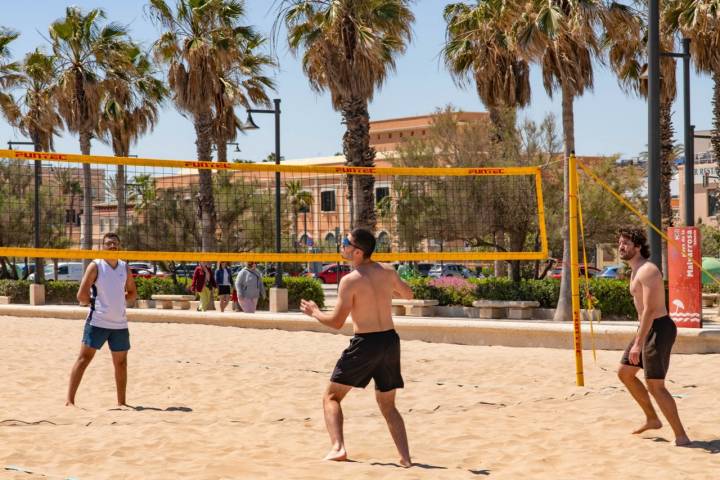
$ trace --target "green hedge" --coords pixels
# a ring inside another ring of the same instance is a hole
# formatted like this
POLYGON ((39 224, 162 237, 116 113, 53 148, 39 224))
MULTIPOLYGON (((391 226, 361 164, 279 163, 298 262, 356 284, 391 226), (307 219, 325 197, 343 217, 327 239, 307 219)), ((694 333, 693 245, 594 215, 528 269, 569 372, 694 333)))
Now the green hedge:
MULTIPOLYGON (((313 300, 322 309, 324 306, 324 294, 320 281, 307 277, 284 277, 281 286, 288 289, 288 309, 299 309, 300 299, 313 300)), ((275 279, 271 277, 263 277, 263 281, 265 288, 269 296, 269 288, 274 287, 275 279)), ((260 298, 258 302, 258 309, 266 311, 269 307, 269 301, 267 297, 265 298, 260 298)))
POLYGON ((69 281, 48 281, 45 283, 46 289, 46 303, 51 304, 69 304, 76 305, 78 302, 76 297, 79 286, 79 282, 69 281))
POLYGON ((138 299, 145 300, 150 300, 153 294, 190 294, 187 286, 191 279, 179 278, 177 286, 170 278, 135 278, 135 282, 137 287, 138 299))
MULTIPOLYGON (((481 299, 510 301, 515 300, 532 300, 540 302, 540 308, 556 308, 560 290, 560 281, 556 279, 536 280, 524 280, 516 284, 508 278, 491 278, 472 280, 474 291, 468 293, 465 288, 455 288, 451 286, 438 287, 432 285, 432 280, 426 278, 414 279, 408 282, 412 289, 416 298, 438 300, 441 305, 459 305, 470 306, 474 300, 481 299)), ((635 317, 636 313, 626 280, 600 279, 591 279, 589 286, 590 293, 596 299, 595 308, 600 309, 604 315, 635 317)), ((581 291, 583 309, 587 307, 584 292, 581 291)), ((581 280, 581 289, 584 290, 584 281, 581 280)))
POLYGON ((0 280, 0 296, 9 296, 11 303, 18 303, 25 304, 29 303, 29 290, 30 282, 26 280, 0 280))

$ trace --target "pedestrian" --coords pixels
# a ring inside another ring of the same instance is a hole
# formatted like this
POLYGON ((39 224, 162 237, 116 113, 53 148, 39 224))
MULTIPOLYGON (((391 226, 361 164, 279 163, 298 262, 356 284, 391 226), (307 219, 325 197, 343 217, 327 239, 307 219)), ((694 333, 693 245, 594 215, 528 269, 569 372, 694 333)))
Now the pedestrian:
POLYGON ((259 297, 266 297, 266 293, 262 278, 262 274, 256 269, 256 262, 248 262, 247 266, 241 270, 237 277, 235 284, 238 296, 238 300, 243 312, 250 313, 254 313, 257 307, 259 297))

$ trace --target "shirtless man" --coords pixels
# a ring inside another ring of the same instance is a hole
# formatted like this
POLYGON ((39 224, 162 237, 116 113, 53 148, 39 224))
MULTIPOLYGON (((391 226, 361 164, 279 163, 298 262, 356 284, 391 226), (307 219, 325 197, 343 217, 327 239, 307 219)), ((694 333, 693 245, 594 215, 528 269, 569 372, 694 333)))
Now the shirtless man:
POLYGON ((662 424, 651 402, 648 392, 652 395, 673 430, 676 446, 684 446, 690 443, 679 417, 675 401, 665 386, 664 380, 668 371, 671 351, 677 332, 675 324, 668 315, 665 299, 665 291, 662 275, 657 266, 647 260, 650 254, 646 236, 643 230, 634 228, 619 230, 619 255, 622 260, 627 261, 632 271, 630 282, 630 292, 633 297, 640 323, 637 333, 624 352, 618 372, 618 376, 645 413, 646 423, 632 433, 638 434, 648 430, 661 428, 662 424), (639 369, 644 369, 647 389, 636 376, 639 369))
POLYGON ((369 230, 357 228, 342 241, 342 257, 352 263, 354 270, 340 280, 337 304, 332 313, 323 313, 313 301, 301 300, 301 308, 303 312, 331 328, 340 329, 344 324, 348 315, 352 316, 354 335, 336 365, 323 398, 324 415, 332 446, 324 460, 345 461, 347 457, 343 434, 343 415, 340 403, 352 387, 366 388, 371 378, 375 380, 376 400, 385 419, 400 456, 399 463, 404 467, 411 467, 411 461, 404 422, 395 405, 396 389, 404 386, 400 365, 400 346, 399 337, 395 331, 391 313, 391 301, 394 295, 407 299, 413 299, 413 292, 392 267, 377 263, 370 258, 375 248, 376 240, 369 230))
MULTIPOLYGON (((66 402, 66 406, 74 406, 76 393, 86 369, 94 357, 95 353, 107 342, 111 351, 115 374, 118 406, 126 406, 127 362, 127 355, 130 348, 128 325, 126 313, 126 302, 133 302, 137 296, 137 289, 126 262, 118 260, 94 260, 86 269, 77 294, 77 298, 81 306, 90 306, 90 311, 86 320, 80 352, 71 372, 66 402)), ((120 249, 120 239, 116 233, 110 232, 103 236, 103 250, 116 251, 120 249)))

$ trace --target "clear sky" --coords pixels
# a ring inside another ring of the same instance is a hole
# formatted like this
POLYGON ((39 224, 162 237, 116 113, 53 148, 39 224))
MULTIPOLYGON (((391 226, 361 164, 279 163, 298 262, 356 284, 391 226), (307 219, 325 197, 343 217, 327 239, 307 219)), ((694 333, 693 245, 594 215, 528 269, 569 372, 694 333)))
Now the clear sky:
MULTIPOLYGON (((398 58, 396 73, 392 74, 369 106, 371 120, 428 114, 448 104, 466 111, 483 111, 484 107, 471 88, 460 89, 454 83, 438 56, 445 38, 442 11, 448 0, 417 0, 412 7, 415 14, 414 38, 405 55, 398 58)), ((299 61, 290 54, 281 35, 277 51, 280 68, 274 74, 278 90, 270 96, 282 99, 281 135, 282 155, 287 159, 329 155, 340 152, 343 132, 340 115, 331 108, 329 94, 319 95, 311 91, 299 61)), ((603 65, 595 65, 595 90, 575 101, 575 131, 577 152, 584 155, 619 154, 625 157, 634 156, 647 148, 647 109, 644 99, 624 95, 613 76, 603 65)), ((159 32, 145 15, 145 1, 135 0, 92 1, 26 0, 4 9, 0 25, 14 29, 22 34, 10 47, 16 60, 35 47, 47 45, 47 29, 51 22, 64 16, 65 6, 72 3, 84 9, 102 7, 109 20, 129 25, 133 38, 149 47, 159 32)), ((178 159, 195 159, 194 130, 190 121, 176 112, 172 102, 168 102, 153 133, 143 139, 130 151, 141 156, 178 159)), ((229 158, 259 160, 275 149, 272 115, 257 115, 254 120, 262 129, 239 135, 241 154, 229 152, 229 158)), ((692 74, 692 107, 693 122, 698 130, 709 129, 712 121, 711 105, 712 83, 708 77, 692 74)), ((537 66, 532 66, 532 100, 530 106, 520 112, 519 117, 540 120, 549 112, 555 113, 560 123, 560 96, 549 98, 544 91, 537 66)), ((276 12, 271 9, 274 0, 246 0, 248 14, 246 22, 269 36, 276 12)), ((79 152, 78 138, 66 133, 56 141, 56 151, 79 152)), ((674 107, 674 124, 677 141, 682 142, 682 105, 680 96, 674 107)), ((0 121, 0 144, 22 138, 5 123, 0 121)), ((110 148, 94 139, 91 152, 99 154, 112 154, 110 148)), ((678 63, 678 79, 682 70, 678 63)))

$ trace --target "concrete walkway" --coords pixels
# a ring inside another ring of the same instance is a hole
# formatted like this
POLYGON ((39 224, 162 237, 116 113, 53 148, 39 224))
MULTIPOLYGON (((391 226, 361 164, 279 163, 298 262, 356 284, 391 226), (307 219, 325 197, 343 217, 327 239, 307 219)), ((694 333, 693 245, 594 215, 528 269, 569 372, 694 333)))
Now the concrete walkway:
MULTIPOLYGON (((495 345, 517 347, 573 348, 573 324, 538 320, 486 320, 431 317, 396 317, 394 321, 398 332, 404 340, 418 340, 436 343, 449 343, 471 345, 495 345)), ((294 331, 330 332, 352 335, 352 326, 348 321, 338 333, 299 313, 278 313, 260 312, 253 314, 226 312, 200 312, 185 310, 128 309, 128 320, 138 322, 199 324, 232 327, 294 331)), ((590 324, 582 324, 583 349, 591 349, 593 338, 596 349, 609 350, 624 350, 637 328, 637 322, 602 322, 594 325, 594 333, 591 337, 590 324)), ((708 323, 704 329, 679 329, 673 353, 720 353, 720 324, 708 323)), ((0 316, 9 316, 33 318, 50 318, 84 320, 87 316, 88 308, 73 306, 54 306, 0 305, 0 316)))

